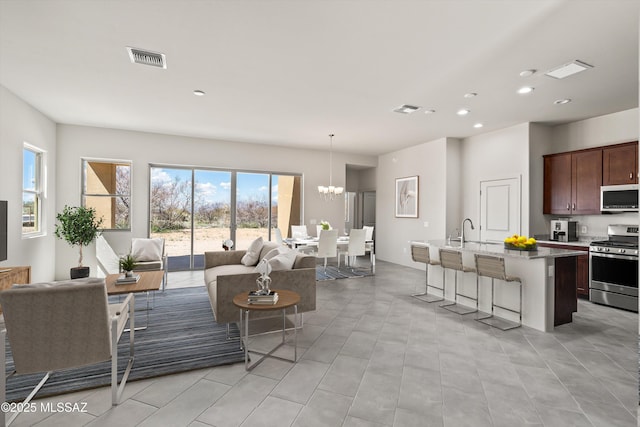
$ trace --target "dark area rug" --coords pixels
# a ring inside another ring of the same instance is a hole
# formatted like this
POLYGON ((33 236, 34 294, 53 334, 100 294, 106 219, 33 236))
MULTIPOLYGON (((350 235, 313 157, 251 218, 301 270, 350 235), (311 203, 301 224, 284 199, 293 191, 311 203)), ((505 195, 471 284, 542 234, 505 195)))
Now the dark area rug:
MULTIPOLYGON (((235 323, 230 325, 230 340, 227 340, 226 325, 219 325, 215 322, 205 287, 197 287, 156 292, 152 300, 153 308, 149 313, 149 324, 146 330, 135 331, 135 359, 129 381, 244 361, 244 353, 239 349, 238 329, 235 323)), ((110 385, 110 361, 86 367, 54 372, 35 398, 42 397, 101 386, 110 385)), ((30 374, 10 377, 7 381, 7 401, 20 401, 24 399, 44 375, 30 374)), ((123 374, 129 354, 129 335, 126 331, 119 341, 119 380, 123 374)), ((139 328, 146 323, 146 301, 146 294, 136 294, 136 324, 139 328)), ((7 339, 7 373, 13 372, 13 361, 7 339)))
POLYGON ((326 270, 325 272, 324 266, 320 265, 316 267, 316 280, 318 281, 342 279, 349 278, 353 278, 364 277, 374 275, 369 267, 352 269, 349 267, 341 266, 339 269, 335 266, 327 266, 326 270))

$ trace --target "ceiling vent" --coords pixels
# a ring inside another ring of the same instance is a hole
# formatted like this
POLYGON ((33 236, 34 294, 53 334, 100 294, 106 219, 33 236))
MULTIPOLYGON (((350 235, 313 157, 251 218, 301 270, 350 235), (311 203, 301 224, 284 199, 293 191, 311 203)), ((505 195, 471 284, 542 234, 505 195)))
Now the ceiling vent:
POLYGON ((415 112, 421 107, 410 105, 405 104, 393 109, 393 112, 395 112, 403 114, 409 114, 415 112))
POLYGON ((127 47, 128 54, 132 63, 142 64, 165 69, 167 68, 166 63, 166 59, 164 54, 144 50, 130 47, 127 47))
POLYGON ((578 60, 575 60, 571 62, 558 67, 545 73, 547 76, 558 79, 562 79, 583 71, 593 67, 593 66, 578 60))

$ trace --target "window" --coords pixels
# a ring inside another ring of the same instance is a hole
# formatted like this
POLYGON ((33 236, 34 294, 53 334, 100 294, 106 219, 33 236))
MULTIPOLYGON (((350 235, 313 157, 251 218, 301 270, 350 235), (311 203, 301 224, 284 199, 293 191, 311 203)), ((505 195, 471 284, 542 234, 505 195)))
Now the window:
POLYGON ((43 156, 43 152, 37 148, 25 143, 23 150, 23 177, 22 234, 25 236, 30 236, 42 234, 42 204, 44 191, 43 184, 43 156))
POLYGON ((82 159, 82 202, 83 206, 95 209, 97 218, 103 217, 104 230, 130 230, 131 184, 131 163, 126 161, 119 161, 92 160, 82 159))

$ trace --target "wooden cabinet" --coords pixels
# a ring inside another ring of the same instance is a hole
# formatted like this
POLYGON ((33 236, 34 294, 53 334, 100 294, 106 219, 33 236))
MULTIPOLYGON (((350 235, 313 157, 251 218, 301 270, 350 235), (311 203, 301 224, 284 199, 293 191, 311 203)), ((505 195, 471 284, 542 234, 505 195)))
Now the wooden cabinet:
POLYGON ((575 281, 576 293, 578 297, 589 299, 589 246, 564 245, 560 243, 558 244, 554 243, 538 242, 538 246, 545 247, 550 247, 562 249, 577 250, 584 251, 584 255, 577 256, 576 265, 575 281))
POLYGON ((571 165, 572 153, 566 153, 562 154, 544 156, 544 190, 543 213, 548 214, 570 214, 571 190, 571 174, 572 170, 571 165))
POLYGON ((600 214, 600 188, 602 184, 602 149, 595 149, 577 152, 572 154, 572 195, 571 208, 572 214, 600 214))
POLYGON ((603 148, 603 185, 610 185, 633 184, 638 183, 638 141, 622 144, 603 148))
POLYGON ((600 214, 600 187, 602 183, 602 149, 599 148, 544 156, 544 191, 543 214, 569 215, 582 214, 600 214))
POLYGON ((577 275, 577 257, 561 257, 555 259, 555 294, 554 317, 554 326, 572 322, 572 314, 577 311, 576 281, 577 275))
MULTIPOLYGON (((27 284, 31 282, 30 266, 21 266, 17 267, 0 267, 0 276, 0 291, 7 289, 11 287, 15 284, 27 284), (9 271, 2 271, 7 270, 9 271)), ((1 314, 1 308, 0 311, 1 314)))

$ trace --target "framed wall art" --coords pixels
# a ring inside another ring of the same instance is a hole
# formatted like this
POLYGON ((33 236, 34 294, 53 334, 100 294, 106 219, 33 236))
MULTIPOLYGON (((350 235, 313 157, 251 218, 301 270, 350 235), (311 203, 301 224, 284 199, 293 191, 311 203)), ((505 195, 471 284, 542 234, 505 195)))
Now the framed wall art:
POLYGON ((410 176, 412 177, 396 178, 395 216, 399 218, 418 218, 418 211, 419 183, 418 176, 410 176))

